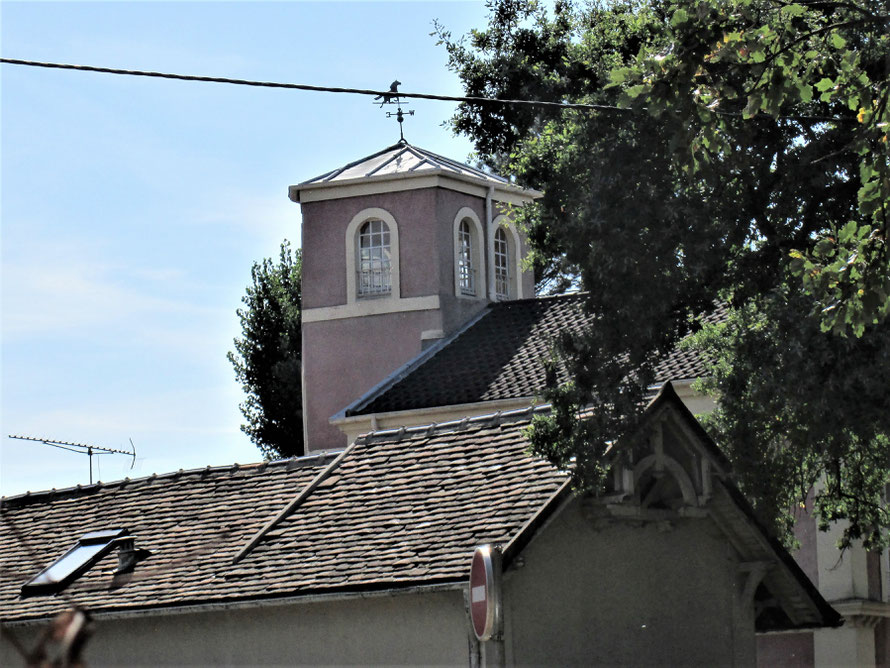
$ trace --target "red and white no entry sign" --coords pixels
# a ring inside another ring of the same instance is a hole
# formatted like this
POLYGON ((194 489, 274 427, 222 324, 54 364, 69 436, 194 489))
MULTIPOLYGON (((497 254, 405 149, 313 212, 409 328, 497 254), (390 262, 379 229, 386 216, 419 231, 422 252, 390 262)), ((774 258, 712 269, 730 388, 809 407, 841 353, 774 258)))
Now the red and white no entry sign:
POLYGON ((487 641, 497 632, 499 624, 500 608, 500 554, 498 550, 488 545, 476 547, 472 560, 469 585, 469 603, 471 620, 475 635, 481 641, 487 641))

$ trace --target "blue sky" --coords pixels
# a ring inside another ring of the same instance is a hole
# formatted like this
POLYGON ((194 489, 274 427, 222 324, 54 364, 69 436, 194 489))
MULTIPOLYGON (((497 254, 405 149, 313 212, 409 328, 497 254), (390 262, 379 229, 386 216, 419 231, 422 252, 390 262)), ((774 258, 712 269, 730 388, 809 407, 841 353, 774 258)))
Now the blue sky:
MULTIPOLYGON (((366 97, 184 82, 38 69, 0 64, 0 219, 2 223, 2 453, 0 460, 0 492, 6 495, 88 482, 87 457, 5 437, 16 433, 125 449, 132 438, 139 454, 133 471, 124 457, 100 457, 97 477, 105 481, 179 469, 259 460, 259 452, 239 430, 242 393, 226 356, 240 330, 236 314, 254 261, 275 254, 284 237, 299 245, 300 208, 287 199, 287 187, 389 145, 398 139, 398 126, 366 97)), ((403 90, 461 95, 458 79, 446 69, 446 54, 429 34, 435 18, 458 35, 485 24, 486 10, 482 2, 242 3, 4 3, 0 4, 3 57, 287 82, 380 89, 398 77, 403 90)), ((467 159, 471 145, 441 126, 454 110, 452 103, 417 101, 411 104, 417 115, 406 121, 406 139, 415 144, 458 159, 467 159)))

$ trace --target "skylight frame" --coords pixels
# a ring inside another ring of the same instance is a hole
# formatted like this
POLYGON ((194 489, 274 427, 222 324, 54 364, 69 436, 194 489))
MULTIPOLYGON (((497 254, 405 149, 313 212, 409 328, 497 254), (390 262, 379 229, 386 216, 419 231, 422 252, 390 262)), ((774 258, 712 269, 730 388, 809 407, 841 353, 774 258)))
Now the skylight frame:
POLYGON ((111 529, 89 532, 83 535, 71 548, 32 578, 21 587, 21 595, 27 596, 59 593, 113 550, 120 538, 129 536, 128 529, 111 529))

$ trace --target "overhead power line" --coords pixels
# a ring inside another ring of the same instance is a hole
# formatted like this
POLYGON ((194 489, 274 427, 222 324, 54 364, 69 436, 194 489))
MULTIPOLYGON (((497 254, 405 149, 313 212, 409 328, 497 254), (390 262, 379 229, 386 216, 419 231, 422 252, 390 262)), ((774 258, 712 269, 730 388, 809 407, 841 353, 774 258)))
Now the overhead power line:
MULTIPOLYGON (((43 68, 82 71, 109 74, 228 84, 258 87, 288 89, 317 92, 340 93, 379 96, 390 94, 388 90, 378 90, 263 81, 171 73, 46 62, 7 58, 0 58, 0 62, 9 64, 43 68)), ((399 97, 441 101, 512 105, 519 105, 573 109, 611 111, 629 112, 629 109, 609 105, 528 100, 454 96, 422 93, 409 93, 399 92, 399 97)))
MULTIPOLYGON (((47 62, 8 58, 0 58, 0 63, 41 68, 70 70, 119 75, 214 83, 320 92, 354 94, 379 97, 392 94, 390 90, 379 90, 250 80, 233 78, 182 74, 47 62)), ((617 106, 601 104, 560 102, 537 100, 507 99, 470 96, 455 96, 421 93, 409 93, 399 92, 399 97, 440 101, 523 106, 631 113, 637 110, 617 106)), ((819 122, 856 122, 855 118, 803 115, 780 115, 773 118, 780 120, 819 122)), ((716 110, 717 115, 731 117, 743 117, 741 112, 716 110)))

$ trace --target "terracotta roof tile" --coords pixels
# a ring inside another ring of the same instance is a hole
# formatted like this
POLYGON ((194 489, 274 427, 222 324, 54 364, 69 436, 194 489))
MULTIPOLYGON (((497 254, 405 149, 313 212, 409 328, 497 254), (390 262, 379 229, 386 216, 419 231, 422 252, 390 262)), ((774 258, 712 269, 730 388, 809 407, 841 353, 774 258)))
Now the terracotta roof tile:
MULTIPOLYGON (((6 621, 42 619, 75 602, 95 613, 129 611, 195 604, 224 603, 332 592, 378 590, 425 584, 462 583, 467 578, 472 550, 483 543, 521 544, 524 531, 546 509, 554 509, 567 489, 567 477, 542 460, 529 455, 524 432, 535 408, 493 416, 483 416, 455 423, 380 432, 363 437, 337 457, 320 456, 256 466, 193 471, 124 482, 4 499, 0 511, 0 616, 6 621), (153 555, 138 564, 130 582, 113 582, 117 554, 111 553, 58 596, 20 597, 22 584, 62 554, 85 532, 126 527, 136 538, 136 547, 150 550, 153 555), (248 544, 252 546, 237 563, 234 559, 248 544)), ((775 553, 789 564, 791 588, 803 586, 810 598, 830 610, 776 542, 775 553)), ((652 415, 668 400, 694 425, 694 420, 668 385, 649 406, 652 415)), ((725 501, 750 513, 737 491, 738 499, 725 501)), ((719 455, 702 430, 703 447, 719 455)), ((742 528, 753 530, 745 514, 742 528)))
POLYGON ((507 542, 543 505, 565 479, 547 463, 528 455, 522 430, 530 418, 527 413, 503 426, 488 420, 474 420, 457 429, 415 430, 368 437, 359 441, 333 471, 332 457, 234 468, 202 470, 4 500, 0 520, 2 583, 0 587, 0 616, 9 619, 38 618, 51 614, 70 599, 94 611, 129 609, 296 594, 356 587, 386 587, 419 581, 456 581, 465 577, 472 548, 487 541, 507 542), (111 587, 117 556, 112 552, 58 596, 19 597, 22 584, 69 549, 86 532, 108 528, 127 528, 136 539, 136 545, 153 553, 137 566, 132 582, 118 588, 111 587), (232 559, 264 525, 303 490, 326 466, 330 475, 288 517, 265 533, 261 541, 236 565, 232 559))
POLYGON ((60 608, 60 600, 70 597, 91 608, 167 605, 185 598, 221 594, 220 578, 238 546, 260 527, 330 461, 330 457, 311 456, 299 461, 197 470, 179 473, 3 499, 0 511, 0 574, 0 617, 40 617, 60 608), (20 586, 68 550, 87 531, 125 527, 136 539, 136 547, 150 550, 153 555, 139 564, 133 582, 114 592, 110 592, 111 574, 118 562, 113 552, 69 587, 63 596, 37 596, 19 601, 20 586))

